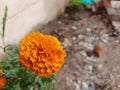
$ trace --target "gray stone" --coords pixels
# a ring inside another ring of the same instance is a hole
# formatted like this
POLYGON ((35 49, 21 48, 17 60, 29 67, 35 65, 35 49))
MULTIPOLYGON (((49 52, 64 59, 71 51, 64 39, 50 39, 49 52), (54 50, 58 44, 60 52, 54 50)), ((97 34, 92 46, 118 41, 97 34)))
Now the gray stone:
POLYGON ((90 83, 83 82, 82 84, 83 88, 83 90, 95 90, 94 85, 90 83))

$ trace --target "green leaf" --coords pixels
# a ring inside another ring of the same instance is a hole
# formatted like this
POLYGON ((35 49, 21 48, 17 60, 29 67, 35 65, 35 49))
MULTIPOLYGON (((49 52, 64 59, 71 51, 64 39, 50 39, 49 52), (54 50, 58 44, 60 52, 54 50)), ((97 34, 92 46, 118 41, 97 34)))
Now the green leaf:
POLYGON ((7 45, 4 49, 6 54, 7 53, 10 57, 13 57, 17 59, 19 54, 19 45, 15 44, 11 45, 7 45))
POLYGON ((19 81, 15 87, 15 90, 22 90, 20 86, 20 85, 19 81))
POLYGON ((35 81, 37 84, 39 88, 39 90, 44 90, 44 85, 42 80, 40 76, 37 76, 35 79, 35 81))
POLYGON ((81 4, 80 0, 70 0, 68 6, 69 7, 73 7, 76 6, 74 7, 81 5, 81 4))

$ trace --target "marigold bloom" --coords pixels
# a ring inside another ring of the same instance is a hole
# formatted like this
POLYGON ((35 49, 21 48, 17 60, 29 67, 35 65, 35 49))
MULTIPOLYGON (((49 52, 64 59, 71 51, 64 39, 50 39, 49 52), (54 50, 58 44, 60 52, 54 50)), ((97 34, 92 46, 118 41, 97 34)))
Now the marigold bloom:
POLYGON ((6 75, 2 75, 2 69, 0 69, 0 90, 1 90, 1 89, 6 83, 6 75))
POLYGON ((44 35, 38 32, 33 32, 32 34, 28 34, 26 37, 21 40, 20 45, 19 60, 25 67, 31 71, 33 71, 36 75, 45 76, 43 77, 48 77, 52 75, 58 71, 64 63, 64 58, 66 54, 63 49, 62 50, 61 43, 57 40, 58 39, 54 37, 49 35, 44 35))

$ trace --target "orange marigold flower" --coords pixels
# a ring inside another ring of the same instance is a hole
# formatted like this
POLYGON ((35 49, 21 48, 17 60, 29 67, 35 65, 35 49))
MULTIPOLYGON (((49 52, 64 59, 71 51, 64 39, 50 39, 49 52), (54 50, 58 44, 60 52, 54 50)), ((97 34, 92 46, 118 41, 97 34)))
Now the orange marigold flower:
POLYGON ((61 43, 57 40, 58 39, 50 35, 44 35, 38 32, 33 32, 32 34, 28 34, 26 37, 21 40, 20 45, 19 60, 25 67, 31 71, 33 71, 36 75, 45 76, 43 77, 48 77, 59 71, 59 70, 64 63, 64 58, 66 54, 63 49, 62 50, 61 43))
POLYGON ((2 73, 2 69, 0 69, 0 90, 1 90, 1 89, 6 83, 6 75, 3 75, 2 73))

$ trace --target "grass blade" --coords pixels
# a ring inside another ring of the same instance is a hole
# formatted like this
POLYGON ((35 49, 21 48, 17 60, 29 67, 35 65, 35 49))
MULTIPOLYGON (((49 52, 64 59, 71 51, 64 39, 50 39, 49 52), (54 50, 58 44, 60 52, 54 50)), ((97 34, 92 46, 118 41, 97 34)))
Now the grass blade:
POLYGON ((7 16, 8 7, 6 5, 5 10, 3 20, 2 24, 3 22, 2 29, 2 38, 4 38, 5 32, 5 28, 6 24, 7 16))

